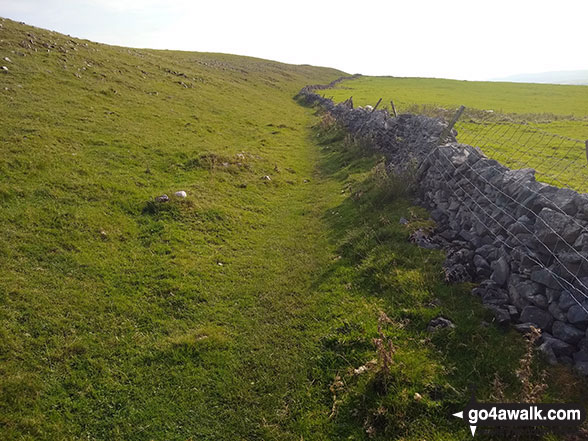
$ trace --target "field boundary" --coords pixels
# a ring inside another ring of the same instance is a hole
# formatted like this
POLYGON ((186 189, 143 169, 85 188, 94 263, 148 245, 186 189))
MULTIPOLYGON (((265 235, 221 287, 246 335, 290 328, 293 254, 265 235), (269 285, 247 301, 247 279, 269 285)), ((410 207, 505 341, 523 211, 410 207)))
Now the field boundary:
MULTIPOLYGON (((444 120, 421 115, 403 114, 393 118, 386 110, 378 110, 370 106, 354 108, 352 98, 339 104, 314 92, 328 87, 307 86, 295 97, 302 103, 318 107, 332 115, 351 137, 368 148, 383 153, 389 171, 413 180, 418 189, 419 201, 430 210, 438 226, 432 236, 424 232, 415 238, 416 242, 426 247, 447 249, 446 281, 474 281, 480 283, 473 291, 494 314, 496 323, 501 326, 513 324, 520 332, 527 332, 532 326, 541 329, 540 348, 552 365, 558 362, 574 366, 580 374, 588 374, 588 195, 536 181, 533 168, 512 169, 486 156, 480 148, 457 142, 456 133, 444 120)), ((342 77, 336 83, 350 77, 342 77)))

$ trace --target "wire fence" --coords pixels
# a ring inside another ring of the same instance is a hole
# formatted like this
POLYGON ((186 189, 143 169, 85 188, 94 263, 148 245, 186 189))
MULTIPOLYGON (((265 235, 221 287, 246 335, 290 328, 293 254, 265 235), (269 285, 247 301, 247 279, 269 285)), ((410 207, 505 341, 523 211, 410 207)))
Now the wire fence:
POLYGON ((454 126, 458 133, 457 140, 461 143, 478 147, 489 157, 494 159, 511 168, 532 168, 536 170, 536 179, 560 187, 565 187, 583 193, 588 192, 588 177, 587 142, 558 134, 550 133, 524 121, 497 120, 493 114, 489 113, 483 118, 470 118, 466 115, 454 126))
MULTIPOLYGON (((459 143, 477 148, 487 157, 496 161, 485 160, 483 166, 473 165, 466 160, 456 164, 452 156, 456 148, 446 144, 442 136, 439 141, 440 146, 431 152, 437 158, 429 160, 437 180, 449 195, 448 199, 458 202, 467 221, 460 224, 477 223, 493 241, 494 245, 503 249, 513 262, 527 262, 519 267, 521 277, 534 280, 530 273, 539 269, 548 274, 548 279, 543 279, 549 288, 558 292, 557 297, 566 292, 566 301, 578 307, 581 314, 566 314, 559 308, 551 311, 563 322, 570 322, 584 331, 588 318, 588 249, 583 239, 588 233, 587 223, 581 207, 588 199, 580 199, 578 194, 539 185, 531 177, 560 188, 565 188, 582 193, 588 192, 588 142, 547 132, 523 120, 516 120, 489 112, 464 112, 461 108, 449 124, 457 133, 456 138, 459 143), (532 207, 519 197, 522 193, 542 202, 532 207), (510 169, 535 169, 520 173, 510 173, 510 169), (529 223, 521 222, 521 215, 528 219, 529 223), (497 173, 502 179, 492 179, 497 173)), ((554 299, 541 299, 537 305, 546 308, 554 299)), ((435 116, 449 120, 448 114, 435 116)))
MULTIPOLYGON (((583 193, 588 193, 588 141, 561 134, 553 133, 541 127, 555 121, 563 122, 561 131, 584 129, 588 134, 588 125, 584 119, 576 119, 572 116, 545 114, 514 115, 485 110, 467 108, 454 125, 458 142, 479 148, 490 158, 495 159, 512 169, 533 168, 537 180, 563 188, 567 188, 583 193)), ((419 105, 413 104, 402 107, 402 112, 418 114, 442 119, 449 123, 456 113, 456 109, 448 109, 432 105, 419 105)))
POLYGON ((575 363, 571 355, 583 350, 588 324, 588 193, 588 148, 588 142, 548 131, 542 128, 578 128, 587 121, 553 115, 507 115, 491 111, 461 108, 457 111, 433 106, 395 106, 393 102, 380 107, 382 98, 375 105, 354 109, 352 97, 336 107, 328 98, 322 97, 322 103, 356 137, 385 154, 391 171, 413 157, 417 166, 414 175, 419 184, 419 196, 430 209, 444 246, 461 250, 470 262, 462 262, 484 277, 490 277, 482 296, 485 303, 511 317, 513 305, 518 321, 534 323, 547 332, 545 341, 556 341, 550 348, 559 360, 575 363))

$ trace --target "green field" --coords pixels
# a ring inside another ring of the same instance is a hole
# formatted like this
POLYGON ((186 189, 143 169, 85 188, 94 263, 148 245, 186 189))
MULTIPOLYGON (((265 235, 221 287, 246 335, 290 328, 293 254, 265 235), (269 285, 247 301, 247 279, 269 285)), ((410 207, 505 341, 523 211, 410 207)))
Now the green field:
MULTIPOLYGON (((130 49, 97 44, 1 19, 0 56, 9 71, 0 72, 0 378, 0 440, 7 440, 423 440, 463 440, 469 432, 464 423, 448 416, 469 401, 468 386, 477 384, 479 400, 496 396, 495 377, 500 378, 513 399, 522 395, 515 371, 523 352, 522 336, 491 325, 492 316, 470 295, 471 285, 446 285, 441 268, 443 253, 415 247, 407 240, 411 229, 429 225, 427 212, 411 205, 405 186, 382 173, 381 159, 344 141, 342 132, 321 122, 314 110, 300 106, 291 98, 306 84, 327 83, 343 74, 332 69, 290 65, 231 55, 130 49), (429 320, 439 315, 452 319, 457 328, 430 335, 426 330, 429 320), (385 369, 373 338, 395 345, 391 366, 385 369), (390 318, 378 333, 381 311, 390 318), (172 197, 168 203, 153 200, 164 193, 172 197), (352 371, 366 364, 372 367, 360 375, 352 371), (187 191, 187 199, 172 196, 177 190, 187 191), (410 220, 408 227, 398 223, 401 216, 410 220)), ((546 400, 586 400, 587 383, 562 366, 548 369, 546 400)), ((547 367, 538 359, 535 371, 547 367)))
POLYGON ((481 147, 487 155, 513 168, 531 167, 537 169, 537 179, 560 186, 567 185, 579 191, 588 192, 588 171, 584 141, 588 139, 588 86, 553 85, 493 82, 477 82, 437 79, 381 77, 363 77, 342 83, 336 88, 320 92, 340 103, 352 96, 355 105, 375 105, 381 97, 383 106, 390 108, 391 99, 399 113, 422 113, 450 120, 457 108, 462 104, 468 109, 456 126, 459 142, 481 147), (567 140, 560 137, 572 138, 567 140))

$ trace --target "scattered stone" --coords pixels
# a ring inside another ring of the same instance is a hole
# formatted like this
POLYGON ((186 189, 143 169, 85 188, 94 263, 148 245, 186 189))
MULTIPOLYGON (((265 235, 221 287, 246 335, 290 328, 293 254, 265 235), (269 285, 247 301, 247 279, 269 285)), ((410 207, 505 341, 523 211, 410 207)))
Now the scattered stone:
POLYGON ((4 57, 3 60, 7 62, 12 63, 12 60, 8 57, 4 57))
POLYGON ((165 194, 162 195, 155 198, 156 203, 157 202, 161 202, 161 203, 170 201, 169 200, 169 197, 165 194))
POLYGON ((188 197, 187 196, 187 193, 184 191, 178 191, 173 194, 177 197, 184 198, 188 197))
POLYGON ((10 70, 5 66, 1 66, 2 73, 3 72, 7 72, 10 70))
POLYGON ((439 317, 432 319, 429 323, 427 327, 427 331, 430 332, 434 332, 443 329, 454 329, 455 325, 449 320, 443 317, 439 317))
POLYGON ((405 225, 409 223, 409 222, 406 218, 402 217, 401 217, 399 221, 399 222, 401 225, 405 225))
POLYGON ((450 266, 444 266, 445 277, 446 283, 457 283, 471 281, 470 276, 465 266, 461 264, 455 264, 450 266))
POLYGON ((267 175, 264 176, 263 175, 261 179, 267 181, 271 181, 271 177, 267 175))

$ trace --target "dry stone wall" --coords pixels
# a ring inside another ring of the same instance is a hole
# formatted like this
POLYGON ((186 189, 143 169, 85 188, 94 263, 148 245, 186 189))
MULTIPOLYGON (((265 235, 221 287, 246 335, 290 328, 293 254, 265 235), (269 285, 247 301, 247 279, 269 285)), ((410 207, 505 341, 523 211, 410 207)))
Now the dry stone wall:
POLYGON ((317 86, 307 86, 296 97, 305 104, 318 106, 331 113, 348 132, 385 156, 391 170, 409 169, 416 171, 420 202, 428 208, 438 227, 433 241, 423 241, 423 245, 447 249, 446 273, 448 280, 472 280, 480 283, 473 291, 493 313, 498 324, 504 326, 512 324, 522 332, 534 326, 542 330, 540 349, 551 363, 559 362, 572 365, 582 374, 588 374, 588 196, 568 189, 559 188, 536 181, 534 169, 513 170, 485 156, 480 149, 458 143, 454 132, 449 134, 442 145, 438 142, 447 124, 441 120, 418 115, 401 115, 392 118, 387 111, 353 107, 352 101, 336 104, 316 93, 317 86))

